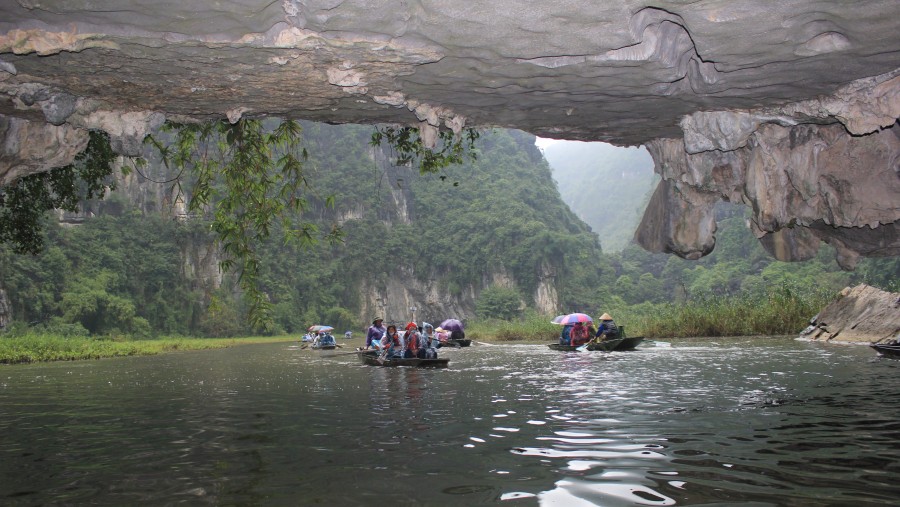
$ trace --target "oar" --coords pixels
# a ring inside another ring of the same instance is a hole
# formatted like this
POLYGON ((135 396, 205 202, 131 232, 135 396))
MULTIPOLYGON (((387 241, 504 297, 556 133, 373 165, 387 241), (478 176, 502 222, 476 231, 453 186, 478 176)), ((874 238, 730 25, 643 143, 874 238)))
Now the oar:
POLYGON ((335 343, 336 347, 341 348, 343 348, 343 345, 342 345, 335 343))
POLYGON ((592 338, 594 339, 590 340, 581 346, 577 347, 576 350, 580 352, 582 352, 588 349, 589 345, 594 342, 597 338, 592 338))
POLYGON ((308 347, 308 343, 303 343, 305 344, 302 344, 300 348, 302 349, 300 350, 306 349, 308 347))
POLYGON ((332 354, 325 357, 334 357, 350 355, 355 355, 362 351, 355 351, 353 352, 340 353, 332 354))

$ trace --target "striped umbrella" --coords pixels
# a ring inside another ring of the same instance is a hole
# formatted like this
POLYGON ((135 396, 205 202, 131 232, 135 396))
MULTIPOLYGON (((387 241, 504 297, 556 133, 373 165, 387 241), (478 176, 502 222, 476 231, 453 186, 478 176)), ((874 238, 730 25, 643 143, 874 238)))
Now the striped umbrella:
POLYGON ((560 320, 559 324, 564 325, 571 325, 579 322, 584 323, 592 323, 593 319, 589 315, 582 313, 573 313, 565 316, 560 320))

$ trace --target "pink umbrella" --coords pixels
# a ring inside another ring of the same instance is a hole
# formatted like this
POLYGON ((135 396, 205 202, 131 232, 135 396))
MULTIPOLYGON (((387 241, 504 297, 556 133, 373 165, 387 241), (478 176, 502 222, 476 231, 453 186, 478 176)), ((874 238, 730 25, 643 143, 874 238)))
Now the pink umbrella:
POLYGON ((589 315, 581 313, 573 313, 567 315, 557 323, 563 325, 571 325, 579 322, 584 323, 592 323, 593 319, 589 315))

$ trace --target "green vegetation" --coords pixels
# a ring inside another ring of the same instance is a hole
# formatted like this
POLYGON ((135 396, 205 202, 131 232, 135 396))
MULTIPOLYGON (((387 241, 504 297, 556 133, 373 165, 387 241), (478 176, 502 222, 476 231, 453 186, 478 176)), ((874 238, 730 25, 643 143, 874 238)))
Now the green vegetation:
POLYGON ((115 190, 115 183, 110 178, 115 157, 110 146, 108 134, 97 131, 90 131, 88 144, 84 151, 77 155, 72 164, 45 172, 27 175, 4 187, 0 187, 0 244, 11 245, 15 252, 35 254, 41 251, 44 245, 44 227, 46 215, 50 210, 59 209, 76 212, 80 202, 94 197, 103 198, 108 187, 115 190))
POLYGON ((168 352, 222 348, 240 345, 292 341, 297 338, 279 337, 249 337, 222 339, 174 337, 144 340, 109 340, 80 336, 66 336, 28 332, 24 334, 7 334, 0 341, 0 363, 24 363, 50 361, 79 360, 142 355, 154 355, 168 352))
MULTIPOLYGON (((271 326, 271 305, 259 282, 262 261, 259 246, 268 239, 273 229, 278 227, 284 241, 310 246, 317 242, 318 225, 299 219, 308 206, 308 199, 304 192, 309 190, 308 175, 303 163, 309 156, 301 144, 301 127, 296 121, 283 121, 276 125, 266 125, 260 120, 242 119, 232 124, 224 121, 187 125, 166 124, 166 131, 176 134, 172 150, 156 139, 148 136, 148 141, 160 150, 167 165, 171 163, 180 174, 188 167, 192 176, 188 208, 191 213, 204 213, 225 257, 219 263, 224 272, 235 269, 247 308, 247 317, 254 328, 267 329, 271 326)), ((342 234, 339 228, 333 228, 324 238, 333 243, 339 241, 342 234)), ((334 204, 329 196, 325 204, 334 204)))
POLYGON ((472 322, 466 327, 466 337, 475 340, 482 340, 504 342, 512 341, 541 342, 558 339, 562 327, 558 325, 550 323, 551 317, 541 315, 529 310, 522 318, 513 320, 493 319, 479 319, 472 322))
MULTIPOLYGON (((534 312, 536 292, 541 283, 552 279, 563 312, 609 313, 633 335, 795 334, 842 287, 864 282, 889 290, 900 290, 900 258, 863 260, 855 273, 842 272, 833 260, 833 250, 826 246, 811 262, 787 264, 770 259, 744 225, 745 209, 725 205, 718 210, 717 248, 698 262, 648 253, 631 244, 618 253, 602 253, 596 236, 561 200, 548 165, 528 134, 500 130, 485 132, 467 144, 458 164, 442 165, 436 174, 393 163, 391 148, 373 145, 372 127, 302 123, 302 141, 292 125, 280 134, 294 154, 288 177, 245 182, 254 201, 275 193, 305 200, 285 208, 248 210, 238 200, 227 204, 235 213, 215 227, 216 213, 200 205, 185 221, 142 209, 167 209, 165 201, 152 206, 135 204, 149 193, 144 186, 131 196, 118 191, 102 203, 87 203, 98 215, 72 227, 48 219, 44 250, 36 256, 20 255, 0 244, 0 288, 7 292, 16 329, 109 342, 169 335, 229 337, 252 334, 298 334, 314 323, 361 331, 362 291, 379 293, 394 279, 414 288, 436 287, 451 295, 477 294, 473 305, 479 319, 470 322, 466 333, 475 339, 546 341, 557 337, 560 328, 534 312), (241 272, 218 274, 214 249, 209 248, 218 227, 248 232, 259 223, 263 233, 236 240, 235 251, 252 250, 255 297, 242 288, 241 272), (268 309, 271 327, 247 323, 253 307, 268 309), (342 242, 312 241, 340 229, 342 242), (502 285, 482 286, 494 276, 504 279, 502 285), (276 179, 305 178, 301 184, 276 179)), ((283 174, 279 161, 287 147, 271 136, 276 131, 250 124, 208 127, 209 135, 189 129, 178 146, 191 148, 178 157, 239 171, 234 156, 283 174), (205 163, 197 151, 208 144, 231 146, 228 135, 243 139, 250 154, 224 153, 205 163)), ((238 178, 230 184, 210 175, 206 181, 180 180, 185 195, 207 194, 210 203, 244 187, 238 178)), ((154 165, 162 182, 176 179, 183 167, 173 162, 169 168, 154 165)), ((164 199, 179 193, 162 191, 164 199)))

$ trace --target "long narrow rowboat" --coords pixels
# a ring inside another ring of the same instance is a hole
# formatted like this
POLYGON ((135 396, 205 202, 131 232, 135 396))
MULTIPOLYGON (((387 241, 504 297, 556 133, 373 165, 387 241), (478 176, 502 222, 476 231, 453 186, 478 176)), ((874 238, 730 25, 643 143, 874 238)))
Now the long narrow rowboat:
POLYGON ((381 359, 378 355, 370 353, 375 351, 360 351, 356 353, 362 364, 373 366, 392 367, 404 366, 413 367, 447 368, 450 360, 445 358, 432 359, 402 358, 381 359))
POLYGON ((881 355, 885 357, 896 358, 900 359, 900 344, 873 344, 869 346, 877 351, 881 355))
MULTIPOLYGON (((593 342, 588 345, 587 350, 592 351, 600 351, 609 352, 615 350, 620 343, 625 339, 623 338, 617 338, 619 339, 606 340, 599 342, 593 342)), ((578 347, 577 346, 556 344, 549 344, 548 346, 551 350, 564 351, 577 351, 578 347)))
POLYGON ((639 336, 635 337, 627 337, 623 338, 619 344, 615 347, 614 351, 620 351, 633 350, 644 340, 644 336, 639 336))

